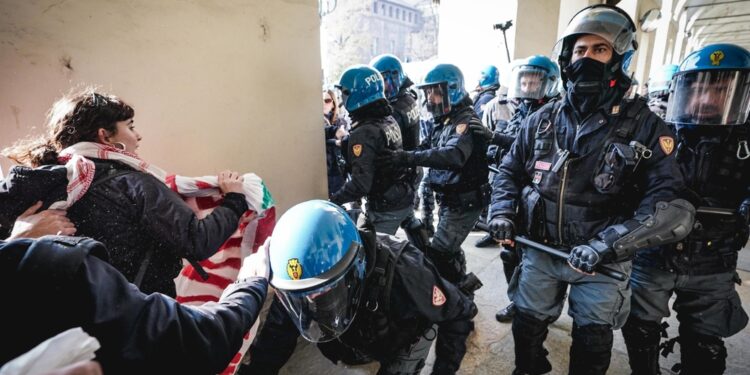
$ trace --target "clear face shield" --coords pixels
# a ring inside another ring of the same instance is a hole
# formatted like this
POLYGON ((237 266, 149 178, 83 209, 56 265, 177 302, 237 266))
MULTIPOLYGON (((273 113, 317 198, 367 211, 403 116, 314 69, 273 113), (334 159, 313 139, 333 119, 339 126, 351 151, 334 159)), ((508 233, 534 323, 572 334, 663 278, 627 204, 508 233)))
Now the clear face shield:
POLYGON ((750 108, 750 71, 726 70, 706 70, 675 75, 672 88, 673 88, 668 105, 665 121, 680 125, 742 125, 747 121, 750 108))
POLYGON ((508 96, 510 99, 531 100, 538 100, 547 96, 555 83, 548 79, 546 70, 532 66, 521 66, 513 70, 513 80, 509 83, 508 96))
POLYGON ((383 78, 384 82, 385 90, 384 88, 384 93, 387 98, 391 98, 395 97, 398 93, 399 89, 398 84, 398 77, 399 75, 397 71, 383 71, 385 72, 380 72, 383 78))
POLYGON ((351 93, 348 89, 344 87, 339 85, 335 85, 334 87, 338 92, 340 96, 341 100, 340 102, 342 106, 345 106, 349 97, 351 93))
POLYGON ((342 274, 336 279, 310 290, 292 291, 277 289, 277 295, 297 328, 305 339, 312 342, 325 342, 333 340, 343 334, 349 327, 354 319, 361 299, 363 282, 365 273, 364 251, 358 247, 352 261, 342 274))
POLYGON ((448 91, 448 82, 441 82, 437 83, 419 86, 424 93, 426 100, 426 108, 433 118, 442 116, 449 113, 451 109, 450 101, 448 91))

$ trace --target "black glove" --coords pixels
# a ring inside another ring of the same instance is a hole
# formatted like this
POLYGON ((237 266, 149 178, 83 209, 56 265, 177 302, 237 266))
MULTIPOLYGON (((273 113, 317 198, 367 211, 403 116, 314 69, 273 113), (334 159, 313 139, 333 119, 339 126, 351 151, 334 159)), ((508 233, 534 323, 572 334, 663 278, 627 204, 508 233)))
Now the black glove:
POLYGON ((503 241, 508 240, 513 240, 514 234, 514 224, 512 220, 506 217, 499 216, 491 220, 488 225, 490 233, 495 239, 503 241))
POLYGON ((376 166, 415 166, 412 153, 401 150, 385 150, 384 154, 379 155, 376 159, 376 166))
POLYGON ((568 260, 569 265, 575 269, 587 274, 593 274, 595 267, 610 258, 613 252, 611 248, 607 247, 603 242, 598 241, 594 241, 595 243, 577 246, 572 249, 569 255, 568 260))
POLYGON ((479 136, 483 137, 484 139, 488 141, 492 140, 493 136, 493 131, 487 127, 480 123, 478 123, 470 122, 469 127, 473 134, 479 136))

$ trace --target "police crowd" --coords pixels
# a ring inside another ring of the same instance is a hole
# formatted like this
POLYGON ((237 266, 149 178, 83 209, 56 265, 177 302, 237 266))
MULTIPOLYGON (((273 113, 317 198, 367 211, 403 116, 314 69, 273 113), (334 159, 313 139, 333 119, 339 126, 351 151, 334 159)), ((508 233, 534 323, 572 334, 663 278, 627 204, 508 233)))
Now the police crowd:
MULTIPOLYGON (((501 94, 497 67, 483 69, 473 97, 465 89, 463 74, 457 66, 445 63, 434 66, 416 86, 393 54, 345 69, 335 89, 322 92, 329 199, 299 203, 277 221, 271 239, 242 265, 239 281, 226 290, 219 303, 197 307, 180 306, 159 272, 174 276, 174 259, 203 260, 237 228, 237 219, 248 207, 239 188, 243 178, 228 170, 217 180, 225 201, 208 217, 198 220, 155 180, 104 160, 92 186, 103 190, 88 208, 36 220, 66 234, 86 235, 108 219, 95 211, 112 199, 133 202, 106 212, 121 216, 120 228, 89 239, 52 237, 33 240, 16 225, 0 251, 5 277, 27 280, 32 291, 54 281, 76 297, 88 315, 63 314, 65 322, 47 323, 0 358, 4 363, 70 324, 80 324, 111 345, 99 357, 105 372, 147 372, 162 368, 189 373, 219 372, 238 348, 241 337, 258 317, 269 284, 276 295, 238 374, 277 374, 293 353, 300 335, 333 362, 351 365, 379 362, 379 374, 419 374, 434 342, 434 375, 459 372, 477 311, 473 295, 483 282, 467 268, 462 244, 475 228, 488 233, 476 246, 499 248, 511 302, 496 313, 497 321, 512 324, 516 374, 544 374, 553 370, 544 345, 549 325, 558 319, 567 300, 573 322, 568 374, 606 374, 610 362, 615 330, 623 332, 632 374, 660 374, 659 356, 680 344, 680 374, 724 374, 727 354, 723 339, 741 331, 749 322, 736 291, 738 253, 748 241, 750 217, 750 52, 733 44, 709 44, 689 54, 681 64, 652 69, 646 98, 628 93, 634 83, 628 68, 637 46, 635 25, 625 11, 609 5, 592 5, 577 12, 552 50, 553 60, 540 54, 513 62, 506 94, 501 94), (132 225, 148 230, 169 222, 189 237, 161 241, 166 230, 151 229, 149 262, 163 264, 161 271, 144 274, 143 261, 122 256, 145 240, 121 235, 132 225), (670 315, 669 301, 674 295, 680 337, 667 338, 662 320, 670 315), (68 272, 44 273, 52 260, 66 264, 68 272), (408 239, 394 237, 400 227, 408 239), (119 261, 106 262, 106 252, 119 261)), ((135 152, 119 129, 107 130, 101 119, 132 125, 132 109, 112 97, 101 97, 102 103, 89 103, 92 114, 67 114, 93 123, 86 129, 57 129, 66 138, 116 145, 135 152)), ((62 176, 39 157, 26 172, 42 185, 62 176)), ((22 315, 49 305, 17 291, 12 295, 34 308, 15 312, 22 315)), ((18 207, 37 207, 11 219, 23 221, 40 207, 29 200, 18 207)))

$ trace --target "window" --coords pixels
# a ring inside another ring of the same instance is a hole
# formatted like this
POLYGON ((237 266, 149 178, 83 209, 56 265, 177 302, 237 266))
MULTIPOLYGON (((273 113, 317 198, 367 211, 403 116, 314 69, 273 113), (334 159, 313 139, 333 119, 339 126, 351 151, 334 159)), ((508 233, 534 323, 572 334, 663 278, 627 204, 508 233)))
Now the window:
POLYGON ((388 9, 389 11, 389 17, 393 17, 393 7, 391 6, 390 5, 388 9))
POLYGON ((400 18, 400 10, 398 7, 396 10, 396 19, 400 18))
POLYGON ((378 12, 378 4, 379 3, 375 2, 373 4, 373 13, 377 14, 378 12))
POLYGON ((408 17, 408 22, 412 23, 410 22, 412 22, 412 18, 413 14, 412 12, 409 12, 408 17))
POLYGON ((386 11, 386 6, 385 4, 381 4, 381 12, 385 17, 386 11))

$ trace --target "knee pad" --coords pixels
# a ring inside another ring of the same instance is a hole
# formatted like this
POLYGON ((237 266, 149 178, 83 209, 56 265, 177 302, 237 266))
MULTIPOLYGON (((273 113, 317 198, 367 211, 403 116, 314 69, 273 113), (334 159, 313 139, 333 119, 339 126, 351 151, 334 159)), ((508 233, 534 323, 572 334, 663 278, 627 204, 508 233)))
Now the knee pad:
POLYGON ((586 351, 594 352, 611 351, 613 340, 612 326, 608 325, 593 324, 582 326, 575 325, 574 323, 572 333, 573 345, 580 343, 586 351))
POLYGON ((645 346, 658 345, 662 335, 662 327, 660 322, 650 321, 640 319, 633 316, 630 316, 622 329, 623 336, 628 347, 641 347, 645 346))
POLYGON ((519 310, 514 317, 512 325, 512 329, 515 346, 515 368, 514 373, 527 374, 543 374, 551 371, 551 365, 547 358, 548 353, 543 344, 547 336, 549 320, 541 320, 519 310))
POLYGON ((682 368, 681 374, 701 374, 705 375, 722 374, 726 368, 726 362, 727 352, 723 341, 720 337, 700 334, 691 332, 684 332, 680 329, 681 334, 679 340, 681 352, 682 368))

